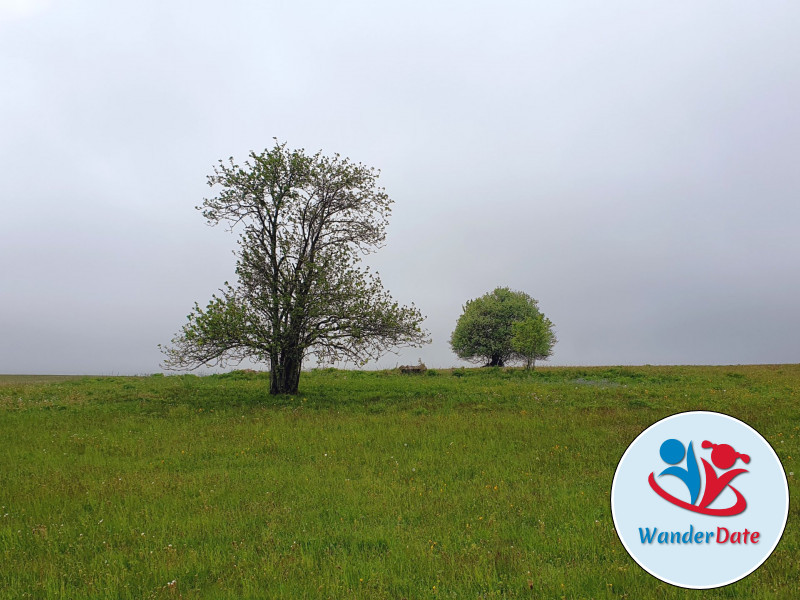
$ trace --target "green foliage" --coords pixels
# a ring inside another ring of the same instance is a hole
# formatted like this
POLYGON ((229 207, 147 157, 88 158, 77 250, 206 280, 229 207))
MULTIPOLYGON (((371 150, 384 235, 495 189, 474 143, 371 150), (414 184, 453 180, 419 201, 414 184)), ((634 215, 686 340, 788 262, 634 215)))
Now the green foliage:
POLYGON ((540 313, 534 316, 512 323, 512 338, 511 343, 514 350, 525 359, 527 369, 534 367, 536 359, 545 360, 551 356, 553 347, 557 340, 553 331, 553 325, 551 321, 540 313))
MULTIPOLYGON (((770 441, 785 468, 793 500, 800 494, 796 463, 800 454, 800 364, 731 367, 625 367, 513 369, 459 369, 463 377, 404 377, 392 372, 318 370, 304 375, 301 395, 267 396, 268 378, 251 373, 202 377, 80 378, 0 377, 0 437, 10 442, 0 445, 0 598, 350 598, 376 600, 395 598, 686 598, 686 591, 657 581, 630 560, 615 533, 607 499, 616 464, 631 440, 656 420, 685 410, 717 410, 747 421, 770 441)), ((798 506, 793 502, 783 539, 763 566, 744 579, 723 588, 698 592, 697 598, 797 598, 798 506)))
POLYGON ((426 334, 421 328, 423 317, 417 308, 398 305, 383 288, 379 276, 357 266, 362 256, 377 249, 383 243, 392 201, 377 183, 378 171, 336 155, 328 158, 319 153, 309 157, 303 150, 290 150, 278 142, 272 149, 250 156, 243 166, 221 161, 207 182, 220 193, 199 206, 210 225, 224 223, 241 231, 237 256, 237 285, 228 284, 203 308, 196 304, 183 328, 165 349, 167 369, 192 369, 204 365, 237 363, 247 358, 269 363, 272 394, 297 392, 303 359, 312 354, 322 361, 348 360, 363 364, 396 346, 416 346, 426 342, 426 334))
POLYGON ((513 291, 506 287, 498 287, 494 291, 467 302, 451 336, 451 346, 456 355, 465 360, 492 366, 502 366, 511 361, 527 359, 527 355, 519 351, 512 342, 514 323, 530 319, 537 319, 542 317, 536 300, 524 292, 513 291))

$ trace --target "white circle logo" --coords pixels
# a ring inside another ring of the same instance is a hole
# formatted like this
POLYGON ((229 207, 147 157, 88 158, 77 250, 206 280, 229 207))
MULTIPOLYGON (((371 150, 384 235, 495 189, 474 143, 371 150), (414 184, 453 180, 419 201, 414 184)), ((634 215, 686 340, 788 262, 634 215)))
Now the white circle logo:
POLYGON ((651 425, 632 442, 620 460, 612 483, 611 506, 615 528, 624 547, 634 560, 650 574, 670 584, 686 588, 705 589, 727 585, 747 576, 765 561, 777 545, 785 528, 789 505, 788 485, 781 463, 771 446, 756 430, 734 418, 720 413, 697 411, 673 415, 651 425))

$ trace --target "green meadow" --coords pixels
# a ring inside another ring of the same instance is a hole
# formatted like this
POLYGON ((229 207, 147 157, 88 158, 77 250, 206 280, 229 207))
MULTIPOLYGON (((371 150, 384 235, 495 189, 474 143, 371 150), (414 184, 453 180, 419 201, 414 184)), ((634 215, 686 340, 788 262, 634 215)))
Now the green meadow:
POLYGON ((797 458, 800 454, 800 365, 709 367, 636 367, 440 370, 412 376, 392 372, 317 370, 302 375, 298 396, 270 397, 268 375, 238 372, 223 375, 78 378, 2 376, 0 384, 0 598, 631 598, 800 598, 800 537, 794 500, 783 540, 762 568, 737 583, 715 590, 689 592, 655 580, 630 559, 615 534, 609 506, 613 470, 628 444, 649 424, 673 413, 698 409, 724 412, 751 424, 770 442, 784 464, 793 498, 797 497, 797 458))

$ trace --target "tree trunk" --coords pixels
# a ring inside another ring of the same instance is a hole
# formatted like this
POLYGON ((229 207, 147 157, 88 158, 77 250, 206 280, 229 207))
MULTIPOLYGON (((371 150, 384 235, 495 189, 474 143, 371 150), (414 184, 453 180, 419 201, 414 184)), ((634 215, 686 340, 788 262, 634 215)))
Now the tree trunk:
POLYGON ((495 366, 502 367, 504 366, 504 362, 500 354, 493 354, 489 363, 487 366, 493 367, 495 366))
POLYGON ((270 394, 274 395, 281 394, 296 394, 298 390, 300 376, 302 364, 302 357, 293 352, 281 355, 271 363, 270 394))

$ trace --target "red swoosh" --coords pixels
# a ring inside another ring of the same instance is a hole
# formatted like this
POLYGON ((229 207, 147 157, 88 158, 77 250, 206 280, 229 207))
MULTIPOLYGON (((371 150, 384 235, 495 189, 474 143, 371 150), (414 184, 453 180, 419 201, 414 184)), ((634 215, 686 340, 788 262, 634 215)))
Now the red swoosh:
POLYGON ((745 510, 747 506, 747 502, 741 493, 732 486, 728 486, 736 493, 737 501, 733 506, 723 509, 714 509, 692 505, 671 495, 660 487, 655 480, 654 473, 651 473, 648 479, 651 488, 660 496, 669 502, 680 507, 697 513, 715 516, 731 516, 739 514, 745 510))

